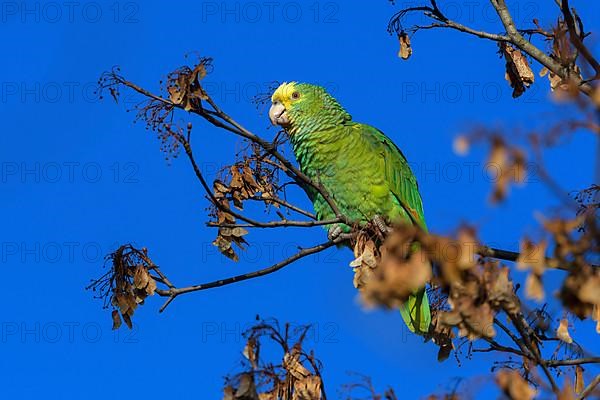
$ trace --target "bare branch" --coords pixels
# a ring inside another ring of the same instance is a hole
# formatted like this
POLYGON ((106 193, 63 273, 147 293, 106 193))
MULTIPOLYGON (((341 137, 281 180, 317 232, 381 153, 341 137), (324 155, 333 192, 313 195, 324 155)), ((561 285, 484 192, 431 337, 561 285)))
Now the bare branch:
POLYGON ((555 360, 546 360, 545 362, 548 367, 569 366, 594 363, 600 364, 600 357, 588 357, 586 358, 575 359, 555 360))
POLYGON ((158 311, 161 312, 178 296, 184 294, 228 285, 239 282, 264 276, 275 272, 285 267, 298 260, 310 255, 318 253, 331 247, 342 243, 348 240, 349 236, 343 236, 309 248, 302 249, 290 257, 271 266, 263 269, 210 282, 185 287, 177 288, 173 287, 168 290, 157 290, 156 293, 169 298, 158 311))

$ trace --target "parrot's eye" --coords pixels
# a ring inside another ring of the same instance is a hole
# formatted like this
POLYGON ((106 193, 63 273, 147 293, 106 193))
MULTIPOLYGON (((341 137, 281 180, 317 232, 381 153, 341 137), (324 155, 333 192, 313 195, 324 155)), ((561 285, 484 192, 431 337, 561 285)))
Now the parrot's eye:
POLYGON ((296 100, 300 98, 300 93, 298 92, 293 92, 291 96, 292 98, 292 99, 296 100))

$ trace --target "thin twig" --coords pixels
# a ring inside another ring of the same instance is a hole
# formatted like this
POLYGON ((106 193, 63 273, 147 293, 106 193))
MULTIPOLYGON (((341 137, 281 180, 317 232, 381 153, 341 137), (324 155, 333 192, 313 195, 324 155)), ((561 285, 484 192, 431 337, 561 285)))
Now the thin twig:
POLYGON ((210 282, 179 288, 171 288, 168 290, 157 290, 156 293, 162 296, 168 296, 169 298, 158 311, 161 312, 178 296, 187 293, 199 291, 228 285, 246 280, 252 279, 273 273, 296 261, 309 255, 315 254, 348 240, 349 236, 341 236, 333 240, 308 248, 302 249, 293 255, 269 267, 263 269, 210 282))
POLYGON ((575 359, 557 360, 546 360, 545 362, 549 367, 568 366, 586 364, 592 363, 596 363, 600 364, 600 357, 588 357, 584 358, 575 359))

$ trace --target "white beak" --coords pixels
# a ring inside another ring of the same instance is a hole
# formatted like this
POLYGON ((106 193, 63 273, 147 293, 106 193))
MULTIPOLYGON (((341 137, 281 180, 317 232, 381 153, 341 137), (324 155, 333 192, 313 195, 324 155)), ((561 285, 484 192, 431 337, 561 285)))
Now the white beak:
POLYGON ((278 102, 274 102, 270 108, 269 113, 269 119, 273 125, 285 126, 289 125, 290 122, 287 115, 285 107, 282 103, 278 102))

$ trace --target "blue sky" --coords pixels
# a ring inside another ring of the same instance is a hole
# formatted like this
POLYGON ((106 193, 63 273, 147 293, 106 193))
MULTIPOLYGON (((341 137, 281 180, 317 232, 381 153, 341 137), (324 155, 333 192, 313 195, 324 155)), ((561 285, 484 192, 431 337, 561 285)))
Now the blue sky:
MULTIPOLYGON (((314 324, 319 334, 311 344, 325 364, 324 376, 334 399, 336 387, 352 380, 347 370, 371 375, 379 388, 390 384, 408 398, 418 398, 445 387, 455 376, 474 377, 486 375, 491 355, 483 354, 458 366, 452 359, 438 366, 435 348, 403 334, 401 317, 395 312, 363 311, 353 287, 349 251, 330 250, 318 257, 310 257, 269 277, 178 298, 163 315, 156 313, 162 299, 152 298, 135 316, 135 330, 112 332, 109 315, 84 287, 101 272, 102 257, 120 243, 132 242, 150 249, 150 254, 177 285, 196 283, 260 268, 282 259, 296 245, 308 245, 327 239, 322 229, 252 233, 252 249, 236 265, 221 257, 211 243, 215 233, 204 225, 206 201, 185 160, 165 163, 156 138, 113 100, 98 101, 92 92, 100 73, 119 64, 125 76, 154 91, 166 73, 188 62, 185 53, 214 57, 214 72, 205 79, 215 100, 247 127, 269 138, 275 135, 264 110, 252 105, 251 98, 274 81, 304 81, 326 85, 356 120, 372 124, 387 133, 409 157, 419 181, 430 230, 447 234, 465 220, 474 222, 486 242, 516 250, 521 233, 540 234, 535 212, 548 213, 558 202, 534 175, 524 188, 514 189, 507 203, 493 207, 489 203, 490 180, 483 169, 485 149, 475 149, 465 158, 452 152, 452 138, 479 123, 520 133, 550 123, 560 109, 548 101, 548 84, 544 77, 518 100, 513 100, 495 44, 451 32, 421 32, 412 39, 414 54, 408 62, 397 59, 397 40, 386 33, 387 20, 400 7, 381 0, 365 1, 197 2, 37 2, 1 2, 2 59, 0 105, 4 126, 0 141, 1 263, 4 275, 0 373, 3 378, 2 395, 18 398, 123 398, 131 396, 219 399, 223 376, 236 370, 244 343, 239 333, 257 314, 297 324, 314 324)), ((548 168, 568 191, 591 185, 595 144, 591 135, 578 134, 563 145, 567 152, 549 151, 546 159, 548 168)), ((232 160, 240 141, 193 118, 195 129, 194 145, 202 169, 210 176, 232 160)), ((487 2, 448 2, 448 14, 466 23, 498 32, 487 2)), ((553 1, 509 1, 518 23, 527 24, 535 14, 545 26, 556 19, 553 1)), ((592 32, 600 29, 598 2, 573 1, 592 32)), ((572 335, 597 353, 600 349, 591 324, 580 324, 572 335)), ((308 207, 308 201, 299 195, 294 199, 308 207)), ((589 41, 599 44, 597 33, 589 41)))

